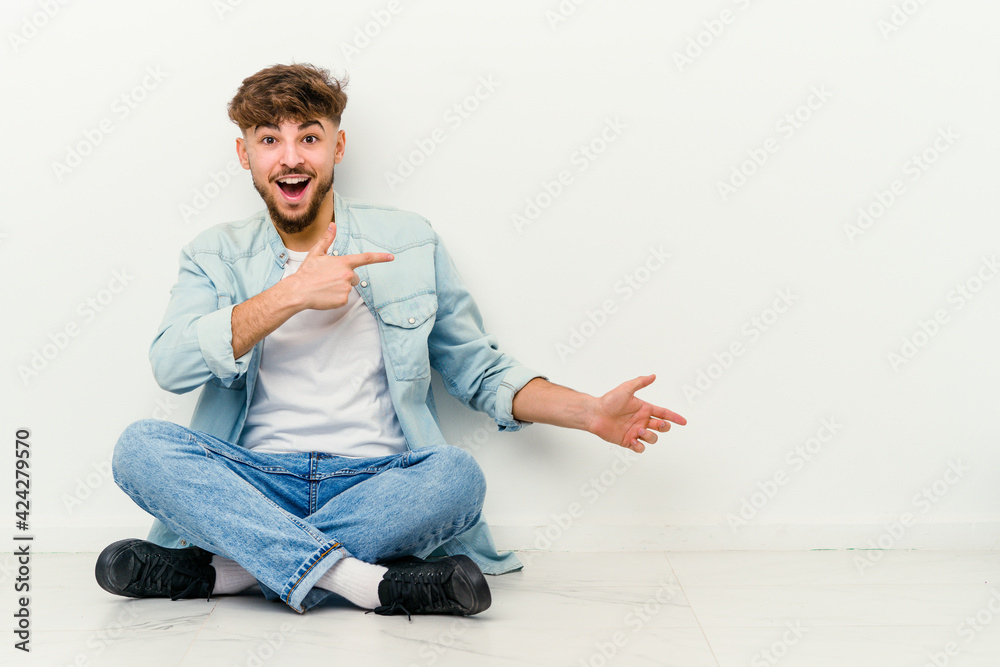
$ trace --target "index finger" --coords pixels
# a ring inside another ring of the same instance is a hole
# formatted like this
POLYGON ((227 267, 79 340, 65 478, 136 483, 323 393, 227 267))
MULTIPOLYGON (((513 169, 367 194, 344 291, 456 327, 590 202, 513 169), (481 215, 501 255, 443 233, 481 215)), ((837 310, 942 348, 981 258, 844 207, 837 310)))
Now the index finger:
POLYGON ((359 254, 345 255, 342 258, 350 268, 355 269, 361 266, 375 263, 379 263, 393 261, 395 255, 388 253, 382 253, 367 252, 359 254))
POLYGON ((333 242, 336 236, 336 224, 332 221, 328 226, 328 228, 321 237, 308 252, 308 255, 320 256, 326 254, 330 246, 333 242))
POLYGON ((653 405, 652 416, 661 419, 673 422, 679 425, 686 425, 687 421, 684 417, 674 412, 662 407, 654 406, 653 405))

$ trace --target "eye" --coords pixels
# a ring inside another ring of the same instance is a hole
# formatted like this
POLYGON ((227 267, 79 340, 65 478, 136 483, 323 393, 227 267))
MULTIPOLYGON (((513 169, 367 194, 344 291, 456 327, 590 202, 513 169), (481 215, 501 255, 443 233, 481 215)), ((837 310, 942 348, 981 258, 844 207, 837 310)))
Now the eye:
POLYGON ((276 141, 274 137, 270 136, 266 136, 261 139, 261 143, 262 143, 266 145, 271 145, 276 141))
POLYGON ((319 141, 319 138, 315 135, 308 135, 302 140, 308 143, 315 143, 319 141))

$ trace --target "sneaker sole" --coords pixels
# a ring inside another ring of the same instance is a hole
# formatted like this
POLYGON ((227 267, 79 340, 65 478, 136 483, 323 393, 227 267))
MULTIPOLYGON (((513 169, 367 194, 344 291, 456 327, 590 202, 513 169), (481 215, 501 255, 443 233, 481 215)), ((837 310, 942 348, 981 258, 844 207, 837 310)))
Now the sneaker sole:
POLYGON ((489 608, 491 604, 491 594, 484 575, 472 559, 464 555, 458 555, 447 558, 455 563, 456 568, 452 575, 452 583, 455 600, 463 609, 462 615, 475 615, 489 608))

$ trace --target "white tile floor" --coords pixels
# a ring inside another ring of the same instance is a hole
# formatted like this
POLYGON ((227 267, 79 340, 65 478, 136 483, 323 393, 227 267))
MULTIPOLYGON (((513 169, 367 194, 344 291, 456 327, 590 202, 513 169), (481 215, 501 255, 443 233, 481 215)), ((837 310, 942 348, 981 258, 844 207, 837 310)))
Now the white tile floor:
MULTIPOLYGON (((808 551, 800 552, 714 552, 526 553, 524 571, 490 579, 493 607, 477 617, 379 617, 335 601, 300 615, 257 594, 202 600, 129 600, 104 594, 92 579, 96 554, 37 554, 32 564, 32 651, 28 656, 7 646, 0 650, 0 664, 57 666, 126 665, 141 667, 218 665, 255 667, 292 665, 427 666, 531 665, 585 667, 657 665, 732 667, 867 667, 913 666, 996 667, 1000 664, 1000 552, 881 552, 881 559, 860 571, 855 560, 868 554, 852 551, 808 551)), ((13 607, 10 582, 4 582, 4 608, 13 607)))

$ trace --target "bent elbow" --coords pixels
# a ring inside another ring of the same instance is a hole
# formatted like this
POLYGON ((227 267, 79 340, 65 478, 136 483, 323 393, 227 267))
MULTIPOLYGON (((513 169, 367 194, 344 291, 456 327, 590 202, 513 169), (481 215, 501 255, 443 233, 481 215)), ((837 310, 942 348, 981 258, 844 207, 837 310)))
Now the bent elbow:
POLYGON ((178 367, 169 363, 163 362, 158 362, 154 360, 152 363, 152 369, 154 378, 159 387, 164 390, 176 394, 183 394, 189 392, 201 384, 191 384, 190 379, 178 372, 178 367))

